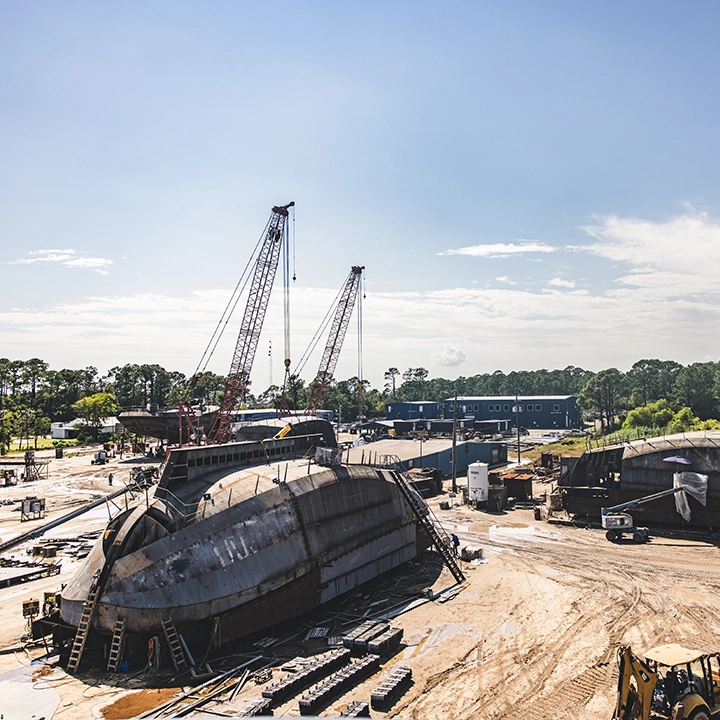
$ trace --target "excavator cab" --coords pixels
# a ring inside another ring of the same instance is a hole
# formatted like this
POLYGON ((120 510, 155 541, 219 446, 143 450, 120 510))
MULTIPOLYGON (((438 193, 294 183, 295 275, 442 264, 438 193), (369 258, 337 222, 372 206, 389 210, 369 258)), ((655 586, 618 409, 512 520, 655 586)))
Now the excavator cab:
POLYGON ((613 720, 708 720, 720 717, 720 653, 706 654, 673 643, 656 647, 646 652, 644 658, 635 655, 629 646, 621 647, 618 652, 619 666, 618 697, 613 720))

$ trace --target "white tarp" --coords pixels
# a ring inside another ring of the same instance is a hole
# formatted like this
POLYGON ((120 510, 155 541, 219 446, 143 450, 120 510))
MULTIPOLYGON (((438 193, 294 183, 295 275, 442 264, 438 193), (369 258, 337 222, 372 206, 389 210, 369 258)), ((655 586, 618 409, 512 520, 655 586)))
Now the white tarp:
POLYGON ((704 506, 706 505, 707 494, 708 476, 692 472, 681 472, 673 474, 673 487, 683 487, 683 490, 675 494, 676 509, 686 522, 691 519, 691 512, 687 500, 686 493, 689 494, 704 506))

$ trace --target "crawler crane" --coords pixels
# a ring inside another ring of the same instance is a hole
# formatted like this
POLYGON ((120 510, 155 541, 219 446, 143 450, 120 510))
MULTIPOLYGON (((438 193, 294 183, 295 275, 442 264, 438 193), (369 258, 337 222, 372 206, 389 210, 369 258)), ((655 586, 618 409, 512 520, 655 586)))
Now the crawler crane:
POLYGON ((286 205, 273 207, 271 216, 255 265, 246 306, 229 372, 226 380, 222 405, 217 418, 208 435, 210 441, 218 444, 228 442, 232 437, 233 414, 237 404, 242 400, 248 387, 251 370, 279 261, 282 246, 285 239, 289 207, 294 207, 294 201, 286 205))

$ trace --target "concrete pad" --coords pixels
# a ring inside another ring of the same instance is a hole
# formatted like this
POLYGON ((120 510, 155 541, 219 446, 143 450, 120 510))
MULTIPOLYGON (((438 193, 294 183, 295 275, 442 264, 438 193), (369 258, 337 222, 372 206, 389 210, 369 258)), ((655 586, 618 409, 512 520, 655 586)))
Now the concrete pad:
POLYGON ((4 720, 50 720, 57 710, 60 700, 59 695, 43 677, 43 672, 47 667, 42 663, 36 662, 0 674, 0 711, 4 720))

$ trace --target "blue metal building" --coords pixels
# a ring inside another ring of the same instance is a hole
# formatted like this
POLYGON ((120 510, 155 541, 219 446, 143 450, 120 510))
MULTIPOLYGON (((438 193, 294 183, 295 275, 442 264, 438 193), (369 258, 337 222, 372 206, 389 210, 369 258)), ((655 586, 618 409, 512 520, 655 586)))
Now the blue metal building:
POLYGON ((386 420, 403 420, 434 419, 439 418, 440 414, 440 403, 428 401, 415 401, 411 402, 395 402, 386 404, 386 420))
MULTIPOLYGON (((472 417, 476 420, 509 420, 514 424, 519 418, 519 426, 527 428, 562 429, 579 428, 582 424, 581 413, 575 396, 565 395, 561 396, 500 396, 457 397, 457 418, 472 417)), ((455 399, 451 398, 444 401, 444 415, 446 419, 453 417, 455 399)))
MULTIPOLYGON (((348 448, 344 459, 350 464, 376 464, 391 456, 399 462, 404 470, 415 468, 438 468, 446 478, 452 475, 452 440, 432 438, 424 441, 398 439, 377 441, 360 446, 348 448)), ((474 462, 484 462, 493 467, 507 464, 507 443, 500 441, 483 442, 483 441, 459 441, 456 446, 456 470, 458 475, 466 474, 469 465, 474 462)))

